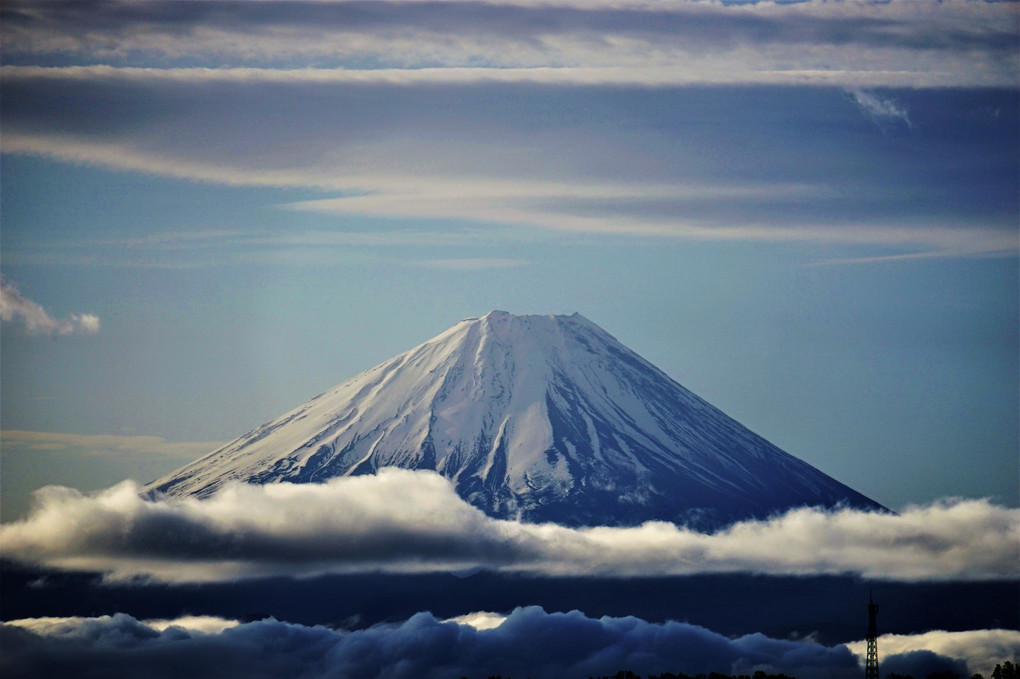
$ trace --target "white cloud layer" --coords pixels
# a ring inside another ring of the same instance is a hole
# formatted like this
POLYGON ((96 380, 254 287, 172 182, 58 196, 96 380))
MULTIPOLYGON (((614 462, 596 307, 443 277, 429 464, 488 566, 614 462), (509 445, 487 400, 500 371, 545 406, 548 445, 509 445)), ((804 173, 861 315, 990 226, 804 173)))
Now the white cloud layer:
POLYGON ((741 572, 772 574, 858 574, 868 578, 898 580, 980 580, 1018 577, 1020 510, 995 506, 985 501, 950 501, 906 509, 899 515, 850 511, 795 510, 770 520, 742 522, 715 534, 702 534, 669 523, 651 522, 635 528, 601 527, 572 529, 552 524, 539 525, 491 519, 459 498, 446 480, 431 472, 384 469, 378 475, 336 479, 324 484, 232 485, 206 500, 145 501, 130 481, 88 497, 69 488, 49 487, 38 491, 35 508, 25 520, 0 526, 0 538, 7 558, 59 568, 103 571, 118 579, 139 576, 170 582, 217 581, 275 575, 295 576, 366 571, 415 572, 481 568, 555 575, 649 576, 741 572))
MULTIPOLYGON (((780 640, 757 634, 728 638, 699 626, 678 622, 652 623, 636 618, 589 618, 580 612, 548 613, 539 607, 526 607, 501 615, 479 613, 444 622, 422 612, 403 622, 347 631, 290 624, 270 619, 245 624, 208 617, 144 622, 124 614, 91 618, 46 618, 19 620, 0 625, 0 669, 17 676, 136 676, 143 669, 146 677, 246 677, 390 677, 394 679, 495 675, 562 679, 606 675, 628 668, 642 676, 669 671, 751 673, 759 669, 815 679, 856 679, 861 673, 859 654, 842 645, 827 646, 808 640, 780 640)), ((903 638, 908 655, 890 647, 883 656, 883 667, 925 676, 923 670, 987 671, 989 661, 980 649, 994 649, 996 662, 1015 660, 1020 652, 1020 633, 1003 630, 981 630, 958 634, 937 633, 903 638), (949 647, 936 639, 964 638, 973 645, 949 647)))
POLYGON ((15 285, 5 278, 0 278, 0 320, 21 325, 27 334, 32 335, 61 336, 75 334, 97 334, 101 328, 98 316, 89 313, 73 314, 64 319, 56 319, 39 304, 23 296, 15 285))

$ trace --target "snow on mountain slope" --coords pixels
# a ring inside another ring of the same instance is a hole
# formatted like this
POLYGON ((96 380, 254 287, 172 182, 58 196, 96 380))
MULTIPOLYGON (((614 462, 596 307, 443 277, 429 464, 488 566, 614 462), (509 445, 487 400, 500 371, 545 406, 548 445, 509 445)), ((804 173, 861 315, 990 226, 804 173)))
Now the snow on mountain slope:
POLYGON ((435 470, 451 480, 461 496, 493 516, 579 525, 620 525, 658 519, 710 527, 747 517, 761 517, 796 506, 850 506, 879 509, 879 505, 769 443, 684 388, 583 316, 516 316, 495 310, 481 318, 467 318, 442 334, 346 382, 148 486, 171 496, 207 496, 231 479, 255 483, 322 481, 336 476, 373 473, 383 466, 435 470))

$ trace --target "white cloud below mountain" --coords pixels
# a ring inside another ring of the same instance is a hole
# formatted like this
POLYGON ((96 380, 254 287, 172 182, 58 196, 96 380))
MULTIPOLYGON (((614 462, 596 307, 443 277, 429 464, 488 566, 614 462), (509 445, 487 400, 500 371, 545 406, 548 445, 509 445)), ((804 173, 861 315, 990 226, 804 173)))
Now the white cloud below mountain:
POLYGON ((855 574, 868 578, 906 581, 1015 579, 1020 550, 1014 537, 1020 529, 1020 510, 999 507, 982 500, 955 500, 908 508, 899 514, 798 509, 765 521, 741 522, 715 534, 700 533, 669 523, 651 522, 632 528, 600 527, 573 529, 551 524, 530 524, 492 519, 459 498, 446 480, 434 473, 386 469, 376 476, 341 477, 324 484, 230 485, 206 500, 142 500, 137 486, 129 481, 89 496, 67 488, 49 487, 37 492, 35 508, 25 520, 0 527, 6 558, 58 568, 102 571, 114 578, 144 577, 167 582, 210 582, 278 575, 291 576, 359 572, 424 572, 474 568, 555 575, 646 576, 741 572, 790 575, 855 574))

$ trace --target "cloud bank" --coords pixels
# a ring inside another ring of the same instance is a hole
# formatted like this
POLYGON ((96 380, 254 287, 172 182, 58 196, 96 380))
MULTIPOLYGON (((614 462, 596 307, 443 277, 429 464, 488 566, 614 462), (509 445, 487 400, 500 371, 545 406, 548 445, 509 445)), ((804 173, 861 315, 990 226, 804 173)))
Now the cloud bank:
MULTIPOLYGON (((564 679, 604 675, 627 668, 643 676, 666 671, 748 673, 760 669, 816 679, 855 679, 860 676, 859 658, 845 646, 828 647, 808 640, 778 640, 757 633, 731 639, 698 626, 678 622, 650 623, 634 617, 592 619, 580 612, 550 613, 538 607, 517 608, 494 625, 475 627, 465 622, 442 621, 425 612, 404 621, 350 632, 291 624, 268 619, 243 625, 215 619, 143 622, 124 614, 103 617, 23 620, 0 625, 0 669, 13 676, 136 676, 143 669, 146 677, 308 677, 389 677, 395 679, 494 675, 564 679)), ((948 657, 929 652, 887 657, 883 666, 907 672, 932 668, 977 671, 983 664, 968 665, 970 654, 948 657)), ((1020 634, 998 630, 970 632, 973 641, 992 635, 1010 639, 1001 649, 1015 658, 1020 650, 1020 634)))
POLYGON ((23 296, 15 285, 5 278, 0 278, 0 320, 21 325, 25 332, 30 335, 61 336, 76 334, 97 334, 101 328, 98 316, 91 314, 73 314, 64 319, 56 319, 39 304, 23 296))
POLYGON ((893 514, 797 509, 770 520, 742 522, 716 534, 702 534, 669 523, 651 522, 632 528, 604 527, 572 529, 552 524, 530 524, 492 519, 460 499, 447 481, 436 473, 385 468, 378 475, 334 479, 324 484, 230 485, 206 500, 143 500, 132 481, 89 496, 67 488, 49 487, 36 492, 36 506, 25 520, 0 526, 0 538, 6 558, 58 568, 101 571, 116 579, 140 577, 169 582, 207 582, 269 576, 309 576, 327 573, 376 572, 425 572, 477 568, 553 575, 650 576, 740 572, 789 575, 856 574, 869 578, 907 581, 1009 579, 1018 576, 1020 510, 997 507, 985 501, 946 501, 893 514))

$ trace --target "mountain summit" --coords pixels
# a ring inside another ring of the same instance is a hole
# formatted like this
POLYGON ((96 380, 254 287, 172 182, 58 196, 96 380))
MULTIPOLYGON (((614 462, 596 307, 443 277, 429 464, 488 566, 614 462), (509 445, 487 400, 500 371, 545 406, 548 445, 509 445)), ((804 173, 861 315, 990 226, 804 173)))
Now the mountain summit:
POLYGON ((370 474, 386 466, 434 470, 451 480, 460 496, 492 516, 573 525, 626 525, 656 519, 710 528, 749 517, 762 517, 797 506, 881 508, 877 504, 761 438, 673 380, 583 316, 517 316, 495 310, 480 318, 467 318, 440 335, 357 376, 152 484, 147 489, 175 496, 207 496, 232 479, 259 484, 278 482, 320 482, 337 476, 370 474))

